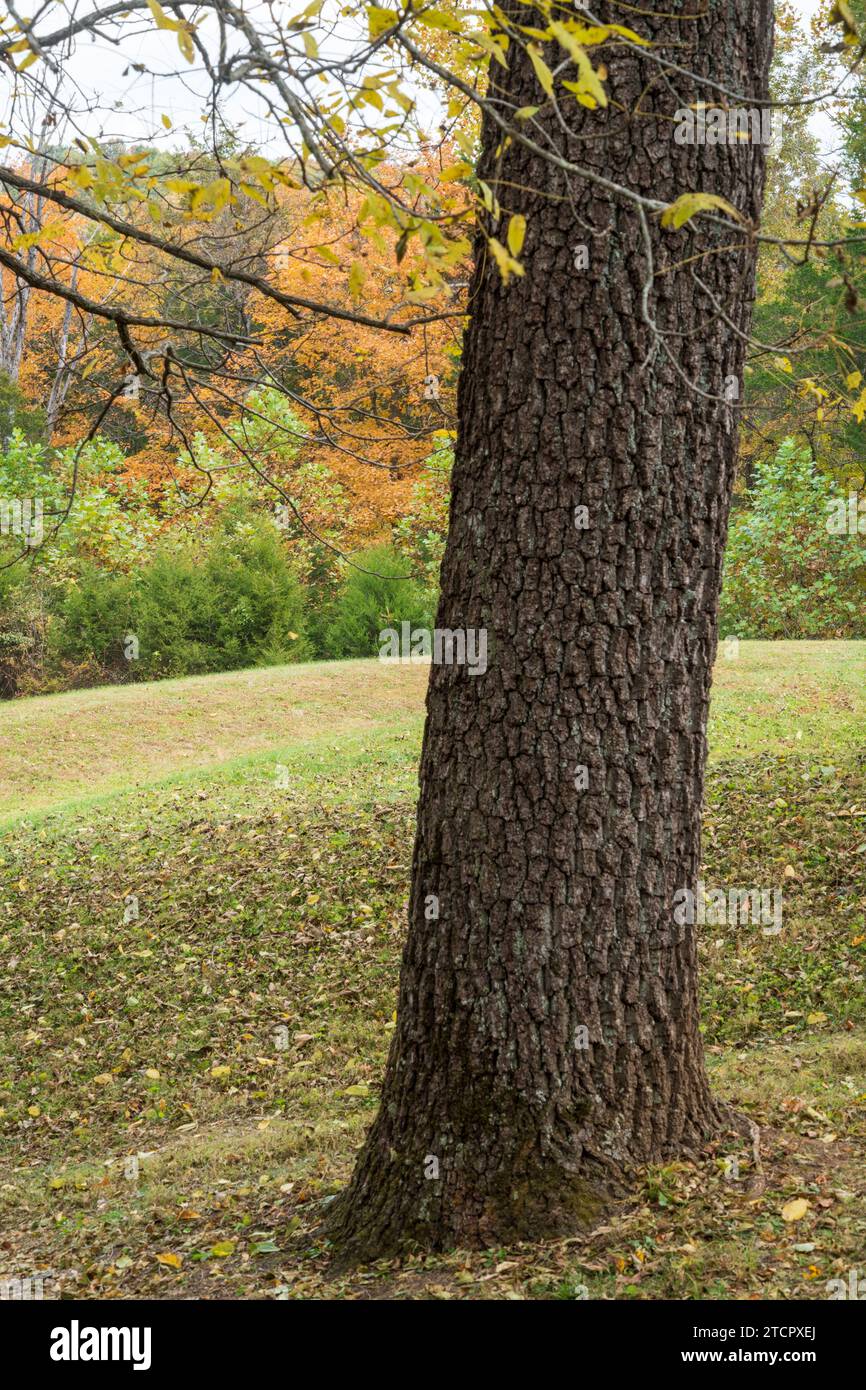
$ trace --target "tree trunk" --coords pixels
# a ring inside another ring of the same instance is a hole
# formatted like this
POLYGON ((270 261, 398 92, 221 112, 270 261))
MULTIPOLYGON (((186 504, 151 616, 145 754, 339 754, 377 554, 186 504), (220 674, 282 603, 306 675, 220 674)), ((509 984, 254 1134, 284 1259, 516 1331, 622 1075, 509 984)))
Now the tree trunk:
MULTIPOLYGON (((438 626, 489 631, 488 670, 434 663, 430 679, 410 911, 395 1033, 378 1118, 328 1225, 337 1249, 357 1260, 410 1246, 477 1246, 566 1232, 587 1219, 627 1167, 696 1148, 721 1122, 707 1085, 698 1026, 695 930, 674 920, 675 893, 698 879, 708 703, 724 542, 736 459, 738 406, 723 397, 743 378, 744 343, 693 280, 694 269, 740 331, 748 331, 755 272, 755 243, 703 220, 673 232, 647 217, 656 271, 648 309, 668 340, 674 362, 655 343, 641 306, 649 259, 636 210, 515 144, 497 153, 501 133, 485 124, 481 173, 509 211, 526 214, 525 277, 504 285, 480 242, 459 396, 459 433, 438 626), (580 244, 588 247, 588 269, 576 269, 580 244)), ((764 151, 759 144, 681 145, 673 140, 673 111, 714 95, 678 74, 676 97, 643 58, 616 48, 608 59, 611 103, 605 112, 579 110, 565 154, 609 179, 664 202, 694 189, 720 194, 756 223, 762 195, 764 151)), ((637 26, 670 60, 753 100, 767 97, 773 0, 709 0, 696 21, 639 18, 637 26)), ((519 107, 542 100, 529 63, 512 49, 511 70, 492 69, 499 93, 519 107)))

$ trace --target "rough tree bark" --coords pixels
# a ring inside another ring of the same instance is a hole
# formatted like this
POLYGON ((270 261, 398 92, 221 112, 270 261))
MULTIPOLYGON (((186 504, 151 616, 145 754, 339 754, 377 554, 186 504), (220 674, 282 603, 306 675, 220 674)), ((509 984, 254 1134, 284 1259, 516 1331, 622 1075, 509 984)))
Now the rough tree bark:
MULTIPOLYGON (((505 286, 479 247, 459 397, 459 434, 438 626, 488 629, 492 646, 486 675, 442 663, 431 670, 410 911, 395 1033, 379 1112, 348 1188, 335 1202, 328 1227, 338 1250, 358 1260, 408 1246, 470 1246, 554 1234, 585 1220, 627 1166, 698 1147, 722 1121, 708 1089, 698 1028, 695 931, 674 921, 674 894, 698 878, 708 704, 722 558, 737 449, 737 407, 723 400, 726 383, 743 380, 744 344, 691 278, 694 268, 739 329, 748 330, 754 288, 755 244, 677 264, 738 239, 703 220, 674 233, 649 220, 656 270, 650 306, 693 390, 654 344, 641 310, 647 259, 639 216, 578 179, 565 179, 518 145, 497 154, 499 132, 485 126, 481 172, 509 209, 527 215, 526 276, 505 286), (579 244, 588 246, 589 269, 574 268, 579 244), (588 508, 588 529, 575 526, 575 506, 588 508)), ((754 223, 761 205, 765 153, 760 144, 682 145, 673 141, 673 112, 708 94, 680 75, 675 96, 642 59, 620 50, 609 59, 611 108, 586 114, 568 155, 623 185, 668 202, 693 189, 721 194, 754 223)), ((695 6, 666 1, 661 10, 704 17, 677 22, 641 14, 639 27, 669 58, 737 93, 765 99, 772 42, 772 0, 712 0, 695 6)), ((536 104, 540 93, 527 62, 518 59, 495 80, 517 106, 536 104)))

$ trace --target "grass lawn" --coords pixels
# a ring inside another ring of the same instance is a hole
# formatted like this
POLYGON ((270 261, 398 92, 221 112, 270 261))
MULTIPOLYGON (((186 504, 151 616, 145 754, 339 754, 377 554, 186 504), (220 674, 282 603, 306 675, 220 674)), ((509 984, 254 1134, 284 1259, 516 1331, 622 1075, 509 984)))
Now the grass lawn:
POLYGON ((707 886, 784 886, 784 931, 774 938, 751 926, 703 928, 701 948, 704 1037, 716 1088, 761 1127, 759 1157, 733 1130, 699 1161, 644 1171, 635 1195, 593 1232, 555 1243, 387 1263, 331 1282, 317 1233, 322 1200, 340 1188, 373 1112, 393 1024, 400 946, 403 935, 426 670, 368 661, 292 667, 24 700, 0 708, 0 1279, 51 1270, 48 1295, 151 1297, 711 1298, 827 1298, 826 1280, 866 1269, 866 736, 866 643, 742 643, 737 659, 718 661, 711 718, 711 770, 702 873, 707 886))
POLYGON ((188 775, 198 778, 217 767, 266 754, 276 759, 309 738, 358 733, 369 735, 401 722, 420 727, 427 672, 422 666, 360 661, 345 661, 259 669, 153 683, 108 687, 10 702, 0 706, 0 823, 27 810, 49 808, 188 775))

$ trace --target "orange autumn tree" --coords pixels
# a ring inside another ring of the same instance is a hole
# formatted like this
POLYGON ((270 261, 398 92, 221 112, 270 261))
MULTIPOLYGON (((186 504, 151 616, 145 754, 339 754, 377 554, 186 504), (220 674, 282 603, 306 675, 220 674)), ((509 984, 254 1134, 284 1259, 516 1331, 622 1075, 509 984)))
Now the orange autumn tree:
MULTIPOLYGON (((23 400, 37 404, 43 412, 50 436, 61 426, 65 403, 73 382, 94 366, 93 355, 98 349, 99 332, 92 315, 80 312, 71 300, 59 298, 4 264, 0 268, 0 371, 6 380, 19 388, 23 400)), ((39 154, 20 159, 14 169, 35 185, 18 204, 7 189, 0 190, 0 220, 6 245, 21 256, 24 265, 37 281, 49 266, 70 292, 111 295, 111 285, 99 287, 88 267, 88 245, 80 217, 54 205, 46 194, 57 184, 58 170, 39 154)))
MULTIPOLYGON (((469 270, 465 256, 456 256, 445 269, 449 314, 433 320, 413 337, 384 336, 375 328, 320 319, 311 325, 295 326, 273 302, 254 295, 250 309, 266 345, 253 356, 287 392, 306 430, 305 449, 327 465, 351 495, 356 528, 361 536, 378 534, 405 512, 420 465, 435 448, 434 437, 453 425, 459 352, 469 270)), ((347 305, 361 304, 376 318, 385 318, 406 303, 424 303, 418 254, 401 246, 395 231, 377 221, 375 205, 355 191, 338 197, 295 190, 282 195, 280 211, 284 231, 272 254, 274 280, 283 288, 347 305)), ((426 150, 415 166, 418 199, 423 201, 429 188, 443 197, 442 172, 449 173, 448 150, 426 150)), ((457 181, 445 193, 468 218, 469 210, 464 188, 457 181)))
MULTIPOLYGON (((413 243, 408 250, 357 193, 279 185, 261 211, 249 188, 234 207, 215 190, 211 207, 198 200, 196 219, 205 222, 213 239, 244 236, 249 257, 287 296, 322 297, 346 310, 347 318, 296 316, 254 289, 244 291, 215 272, 190 292, 181 275, 154 248, 130 238, 102 239, 80 250, 73 283, 108 307, 121 292, 128 307, 146 316, 159 285, 160 305, 174 315, 231 317, 255 338, 255 346, 210 356, 190 353, 175 366, 183 386, 172 393, 170 410, 158 408, 149 382, 119 394, 110 418, 111 433, 128 451, 128 475, 145 481, 157 503, 172 495, 196 505, 209 488, 208 474, 190 467, 191 441, 200 433, 216 451, 229 441, 248 392, 257 385, 273 385, 284 391, 301 426, 297 438, 304 457, 330 469, 352 503, 352 544, 382 537, 405 512, 420 465, 435 449, 434 437, 451 427, 468 273, 465 246, 444 260, 445 296, 438 296, 443 312, 412 335, 387 334, 349 317, 359 306, 374 320, 422 306, 431 293, 424 285, 422 259, 413 243)), ((101 394, 134 374, 111 328, 91 315, 34 290, 33 330, 25 353, 28 390, 39 399, 47 393, 46 369, 60 324, 73 322, 81 344, 69 367, 64 397, 66 408, 54 422, 56 443, 68 443, 81 436, 101 394)), ((448 201, 456 223, 472 214, 464 177, 466 169, 447 148, 430 146, 410 174, 420 208, 429 197, 448 201)), ((177 158, 178 172, 159 181, 164 221, 182 218, 198 187, 187 175, 195 153, 177 158)), ((138 338, 146 352, 158 353, 166 335, 157 328, 141 327, 138 338)), ((75 163, 57 171, 57 178, 89 179, 75 163)), ((121 156, 125 165, 148 159, 148 152, 131 150, 121 156)), ((397 167, 386 174, 399 182, 407 173, 397 167)))

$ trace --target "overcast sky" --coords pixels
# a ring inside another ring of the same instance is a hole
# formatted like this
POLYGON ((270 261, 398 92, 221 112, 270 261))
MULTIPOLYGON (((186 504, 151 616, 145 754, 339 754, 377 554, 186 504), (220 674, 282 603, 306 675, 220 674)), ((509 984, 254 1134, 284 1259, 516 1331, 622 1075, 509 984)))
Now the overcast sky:
MULTIPOLYGON (((100 137, 155 141, 171 147, 182 143, 184 131, 201 131, 201 117, 207 85, 204 75, 186 75, 181 79, 161 79, 150 72, 182 67, 174 35, 153 30, 149 18, 142 23, 142 33, 125 41, 122 55, 112 46, 101 40, 82 42, 68 67, 69 76, 77 83, 83 96, 92 93, 95 85, 100 94, 100 111, 87 112, 91 102, 82 100, 77 129, 79 133, 100 137), (128 69, 137 62, 149 70, 142 75, 128 69), (172 129, 167 132, 162 121, 163 113, 172 120, 172 129)), ((246 93, 238 93, 222 102, 223 113, 240 133, 243 141, 256 146, 273 142, 274 121, 265 121, 252 96, 246 93)), ((812 125, 828 155, 832 152, 833 132, 829 119, 816 112, 812 125)), ((431 93, 421 92, 419 108, 432 127, 437 123, 436 104, 431 93)), ((813 17, 823 0, 793 0, 794 8, 806 19, 813 17)))

